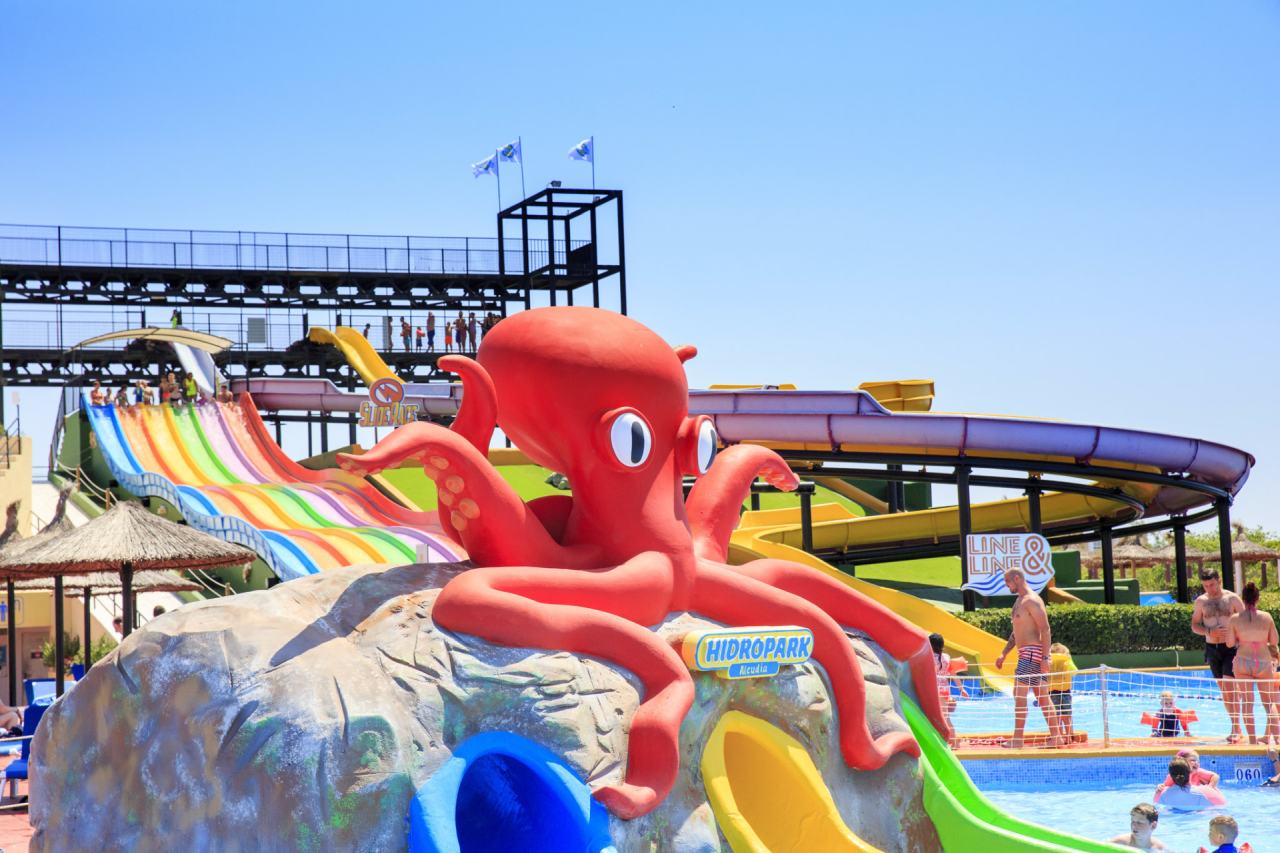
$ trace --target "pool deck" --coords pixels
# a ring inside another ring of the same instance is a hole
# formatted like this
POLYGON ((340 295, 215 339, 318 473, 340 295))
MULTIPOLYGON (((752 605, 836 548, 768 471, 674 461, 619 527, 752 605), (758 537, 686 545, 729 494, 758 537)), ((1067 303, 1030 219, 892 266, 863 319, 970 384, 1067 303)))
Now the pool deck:
MULTIPOLYGON (((10 810, 0 811, 0 850, 4 853, 27 853, 33 829, 30 825, 28 811, 24 808, 19 810, 10 810)), ((27 794, 27 782, 19 782, 18 792, 20 797, 27 794)), ((14 758, 7 756, 0 758, 0 771, 14 758)))
POLYGON ((962 735, 961 744, 954 752, 961 760, 999 760, 1032 758, 1041 759, 1063 759, 1129 756, 1164 755, 1172 756, 1178 749, 1193 748, 1201 755, 1257 756, 1265 758, 1267 749, 1264 744, 1226 743, 1224 739, 1170 738, 1113 738, 1107 747, 1099 740, 1086 740, 1063 747, 1027 746, 1014 750, 991 744, 966 744, 962 735))

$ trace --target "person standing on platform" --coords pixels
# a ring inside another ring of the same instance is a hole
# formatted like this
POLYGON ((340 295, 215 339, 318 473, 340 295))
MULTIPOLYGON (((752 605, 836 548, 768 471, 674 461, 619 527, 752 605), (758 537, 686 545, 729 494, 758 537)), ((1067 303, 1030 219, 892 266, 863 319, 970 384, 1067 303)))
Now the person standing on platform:
POLYGON ((416 339, 415 344, 416 352, 422 353, 425 334, 424 328, 421 326, 417 326, 415 332, 416 339))
POLYGON ((452 322, 446 319, 444 325, 444 350, 447 354, 452 351, 454 326, 452 322))
POLYGON ((412 333, 412 326, 403 315, 400 319, 400 331, 403 344, 403 348, 406 353, 410 352, 411 348, 410 344, 412 333))
POLYGON ((1051 632, 1043 600, 1027 584, 1024 573, 1019 569, 1012 569, 1004 573, 1005 585, 1017 596, 1012 608, 1012 633, 1004 649, 995 662, 996 669, 1001 669, 1009 652, 1016 647, 1018 652, 1014 689, 1015 711, 1015 723, 1013 735, 1006 744, 1009 749, 1022 748, 1027 712, 1027 693, 1034 692, 1048 727, 1048 745, 1053 748, 1061 745, 1054 706, 1048 694, 1047 683, 1051 660, 1051 632))
POLYGON ((436 321, 434 312, 429 311, 427 317, 426 326, 427 348, 428 352, 434 352, 436 321))
POLYGON ((1218 569, 1204 567, 1199 574, 1204 591, 1194 602, 1191 627, 1193 633, 1205 637, 1205 660, 1219 688, 1232 725, 1232 731, 1228 738, 1228 743, 1237 743, 1243 738, 1239 708, 1235 700, 1234 672, 1233 668, 1236 648, 1228 644, 1230 637, 1230 620, 1233 615, 1244 611, 1244 604, 1238 595, 1224 589, 1218 569))
POLYGON ((458 352, 465 352, 467 343, 467 330, 465 320, 460 310, 454 323, 455 327, 455 338, 458 348, 458 352))
POLYGON ((364 338, 368 341, 371 328, 371 323, 366 323, 361 333, 364 338))
POLYGON ((478 350, 479 340, 477 332, 479 325, 474 312, 470 312, 468 318, 468 332, 473 348, 478 350))

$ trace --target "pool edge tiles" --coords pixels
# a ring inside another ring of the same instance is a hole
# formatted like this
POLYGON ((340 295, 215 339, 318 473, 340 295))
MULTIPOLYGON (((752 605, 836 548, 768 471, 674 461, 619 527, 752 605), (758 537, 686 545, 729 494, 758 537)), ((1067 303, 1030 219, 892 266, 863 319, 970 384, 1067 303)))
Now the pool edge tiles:
MULTIPOLYGON (((966 757, 960 761, 972 781, 981 789, 1051 789, 1055 790, 1096 788, 1101 780, 1126 780, 1134 783, 1149 781, 1153 788, 1164 778, 1174 750, 1141 754, 1104 753, 1076 754, 1073 761, 1062 761, 1060 757, 1012 757, 1013 760, 995 761, 966 757)), ((1207 753, 1200 749, 1201 767, 1219 774, 1223 788, 1256 787, 1273 774, 1272 766, 1263 753, 1242 754, 1237 750, 1230 754, 1207 753)))

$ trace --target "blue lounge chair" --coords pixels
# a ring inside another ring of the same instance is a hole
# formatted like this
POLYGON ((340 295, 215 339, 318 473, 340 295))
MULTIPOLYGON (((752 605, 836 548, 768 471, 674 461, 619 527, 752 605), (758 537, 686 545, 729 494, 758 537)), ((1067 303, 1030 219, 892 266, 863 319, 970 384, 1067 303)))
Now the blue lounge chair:
POLYGON ((10 798, 16 798, 18 780, 26 780, 28 776, 28 769, 32 744, 36 730, 45 712, 49 706, 45 704, 33 704, 28 706, 24 714, 23 725, 24 735, 30 737, 22 742, 22 749, 20 757, 8 765, 4 771, 4 778, 8 783, 10 798))

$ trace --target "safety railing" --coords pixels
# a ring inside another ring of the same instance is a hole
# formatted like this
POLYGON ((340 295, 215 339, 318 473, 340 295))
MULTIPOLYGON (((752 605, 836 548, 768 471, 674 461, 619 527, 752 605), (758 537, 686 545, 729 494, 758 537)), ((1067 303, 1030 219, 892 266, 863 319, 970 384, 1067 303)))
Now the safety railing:
MULTIPOLYGON (((1043 675, 1037 672, 1004 678, 984 676, 953 675, 940 680, 940 690, 949 708, 949 716, 962 747, 983 747, 1007 742, 1020 715, 1025 726, 1025 746, 1051 746, 1087 740, 1109 747, 1113 742, 1171 738, 1193 741, 1220 741, 1233 731, 1233 716, 1255 717, 1259 734, 1265 731, 1267 715, 1280 716, 1280 708, 1270 709, 1264 705, 1270 694, 1253 696, 1253 681, 1229 679, 1234 705, 1224 704, 1223 691, 1207 670, 1123 670, 1103 665, 1092 669, 1043 675), (1015 685, 1028 693, 1027 702, 1019 712, 1015 685)), ((1010 659, 1005 668, 1012 671, 1018 661, 1010 659)))
MULTIPOLYGON (((441 274, 461 275, 523 272, 523 257, 518 245, 505 248, 504 264, 499 263, 499 241, 495 238, 286 233, 280 232, 105 228, 0 224, 0 262, 53 266, 284 271, 441 274)), ((566 253, 564 240, 528 239, 530 269, 544 267, 553 254, 556 264, 565 264, 566 253)), ((569 250, 586 245, 586 241, 571 241, 569 250)))
POLYGON ((12 459, 21 453, 21 431, 20 408, 15 410, 15 417, 8 425, 4 427, 3 434, 0 438, 3 447, 0 451, 0 466, 6 469, 12 467, 12 459))

